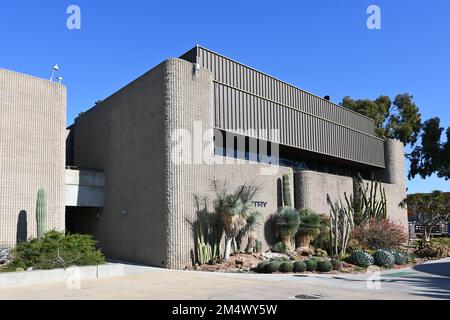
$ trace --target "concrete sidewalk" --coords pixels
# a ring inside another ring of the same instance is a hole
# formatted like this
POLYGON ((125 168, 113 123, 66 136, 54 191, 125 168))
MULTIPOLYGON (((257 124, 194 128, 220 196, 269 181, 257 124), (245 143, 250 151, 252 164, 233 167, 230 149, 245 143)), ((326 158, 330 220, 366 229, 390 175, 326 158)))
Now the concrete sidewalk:
POLYGON ((0 299, 76 299, 84 300, 99 299, 155 299, 159 300, 183 299, 194 300, 217 299, 241 299, 258 300, 273 299, 277 300, 294 299, 300 295, 318 295, 324 299, 450 299, 450 259, 443 259, 409 268, 381 273, 378 290, 376 285, 367 285, 368 274, 346 275, 281 275, 208 273, 188 271, 177 271, 129 265, 125 276, 121 277, 83 281, 81 285, 81 290, 69 290, 64 283, 56 283, 18 288, 0 289, 0 299))

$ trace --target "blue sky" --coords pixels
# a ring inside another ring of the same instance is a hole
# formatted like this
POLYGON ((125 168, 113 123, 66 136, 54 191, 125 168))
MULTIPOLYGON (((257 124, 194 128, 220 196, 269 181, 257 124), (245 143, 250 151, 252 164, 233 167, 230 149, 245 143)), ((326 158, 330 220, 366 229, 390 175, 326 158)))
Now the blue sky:
MULTIPOLYGON (((197 43, 319 95, 330 95, 333 101, 339 102, 345 94, 357 98, 374 98, 382 94, 392 96, 406 92, 413 94, 425 120, 438 115, 444 127, 450 126, 450 103, 447 95, 450 91, 450 0, 371 1, 357 0, 335 1, 264 1, 260 0, 230 1, 170 1, 44 0, 40 1, 16 0, 1 2, 0 7, 0 67, 46 78, 50 76, 52 66, 57 63, 61 66, 60 73, 68 90, 68 124, 72 122, 78 113, 91 107, 95 101, 105 98, 166 58, 179 56, 197 43), (66 8, 73 3, 81 8, 82 30, 67 30, 66 25, 66 8), (369 30, 366 26, 366 9, 371 3, 381 7, 382 30, 369 30)), ((409 192, 426 192, 435 189, 450 191, 450 182, 435 177, 425 180, 418 179, 408 182, 409 192)))

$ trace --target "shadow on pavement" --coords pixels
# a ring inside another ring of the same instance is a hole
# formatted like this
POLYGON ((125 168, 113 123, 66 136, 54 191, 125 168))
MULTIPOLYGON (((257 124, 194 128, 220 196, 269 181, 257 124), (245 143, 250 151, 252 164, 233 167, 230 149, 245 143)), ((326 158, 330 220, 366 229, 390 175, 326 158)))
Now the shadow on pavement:
MULTIPOLYGON (((408 293, 413 295, 436 299, 450 299, 450 261, 445 261, 439 262, 418 265, 411 268, 415 271, 405 275, 394 275, 396 274, 381 276, 380 283, 393 284, 397 283, 406 286, 408 293)), ((347 278, 337 276, 333 279, 351 282, 364 282, 368 279, 360 278, 347 278)), ((397 289, 402 290, 402 287, 397 289)))

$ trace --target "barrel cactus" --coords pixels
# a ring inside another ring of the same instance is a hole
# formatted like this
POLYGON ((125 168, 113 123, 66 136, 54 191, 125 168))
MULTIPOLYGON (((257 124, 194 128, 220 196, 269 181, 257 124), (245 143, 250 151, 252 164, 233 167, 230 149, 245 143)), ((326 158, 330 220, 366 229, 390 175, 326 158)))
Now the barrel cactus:
POLYGON ((383 267, 387 267, 389 268, 393 266, 395 262, 395 258, 392 254, 385 250, 380 249, 375 252, 374 255, 376 265, 383 267))
POLYGON ((257 268, 256 266, 256 271, 260 273, 266 272, 265 271, 265 269, 268 264, 270 264, 270 260, 266 260, 258 264, 257 268))
POLYGON ((282 262, 279 268, 279 271, 284 273, 288 273, 292 272, 294 268, 293 264, 289 261, 282 262))
POLYGON ((265 273, 271 273, 278 272, 280 268, 281 264, 279 261, 273 261, 266 265, 264 269, 265 273))
POLYGON ((317 264, 319 273, 320 272, 324 272, 326 273, 331 271, 332 269, 333 271, 333 263, 332 265, 331 261, 325 260, 321 261, 318 261, 317 264))
POLYGON ((366 268, 374 264, 374 257, 373 257, 368 253, 361 250, 356 250, 358 251, 354 251, 350 258, 350 259, 355 265, 366 268))
POLYGON ((306 264, 307 270, 312 272, 317 271, 318 265, 317 260, 313 259, 310 259, 305 262, 306 264))
POLYGON ((333 270, 340 270, 342 267, 342 261, 337 259, 335 259, 331 260, 331 261, 333 268, 333 270))
POLYGON ((296 261, 294 264, 294 272, 302 273, 306 271, 307 270, 307 266, 305 262, 303 261, 296 261))

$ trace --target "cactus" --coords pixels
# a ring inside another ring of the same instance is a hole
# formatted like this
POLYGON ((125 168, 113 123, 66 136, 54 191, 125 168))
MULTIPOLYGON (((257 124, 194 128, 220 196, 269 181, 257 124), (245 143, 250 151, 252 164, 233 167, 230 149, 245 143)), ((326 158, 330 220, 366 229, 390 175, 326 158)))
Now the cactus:
POLYGON ((258 240, 256 240, 255 245, 255 252, 257 253, 261 253, 262 251, 262 241, 258 240))
POLYGON ((397 265, 404 265, 408 263, 409 261, 408 256, 405 254, 401 252, 395 250, 391 250, 387 252, 391 253, 394 257, 396 266, 397 265))
POLYGON ((271 262, 265 266, 264 271, 266 273, 271 273, 278 272, 282 263, 281 263, 278 261, 273 261, 271 262))
POLYGON ((392 254, 385 250, 380 249, 375 252, 374 255, 376 265, 383 267, 391 268, 394 264, 395 262, 395 258, 392 254))
POLYGON ((331 262, 333 266, 333 270, 340 270, 342 266, 342 261, 337 259, 333 259, 332 261, 331 259, 331 262))
POLYGON ((296 261, 293 266, 294 268, 294 272, 301 273, 305 272, 307 270, 307 266, 305 262, 303 261, 296 261))
POLYGON ((318 263, 317 260, 313 259, 310 259, 305 262, 306 264, 307 270, 312 272, 317 271, 318 267, 318 263))
POLYGON ((36 215, 37 231, 37 235, 38 239, 41 239, 47 231, 47 219, 48 215, 47 208, 47 197, 45 189, 42 188, 38 190, 37 204, 36 207, 36 215))
POLYGON ((265 272, 265 268, 266 268, 268 264, 270 264, 271 261, 270 260, 266 260, 258 264, 257 268, 256 266, 256 271, 260 273, 261 273, 265 272))
POLYGON ((355 265, 366 268, 374 264, 374 258, 370 254, 360 250, 356 250, 351 256, 350 259, 355 265))
POLYGON ((330 225, 330 247, 331 256, 334 258, 342 259, 346 252, 348 243, 349 241, 350 235, 354 227, 353 218, 353 210, 348 201, 347 202, 347 207, 344 206, 341 199, 335 203, 332 202, 329 195, 327 195, 327 201, 330 206, 331 210, 330 225))
POLYGON ((333 270, 333 263, 332 265, 331 261, 325 260, 321 261, 318 261, 317 264, 319 273, 320 272, 328 273, 329 272, 332 270, 333 270))
POLYGON ((282 176, 283 182, 283 198, 284 206, 292 207, 292 198, 291 189, 290 176, 287 174, 286 174, 282 176))
POLYGON ((285 253, 287 250, 286 244, 282 242, 279 242, 272 247, 272 251, 278 253, 285 253))
POLYGON ((360 225, 367 224, 370 220, 375 219, 379 221, 387 219, 387 199, 385 190, 379 182, 375 181, 373 177, 369 183, 364 184, 362 177, 358 173, 358 177, 354 183, 354 191, 355 197, 349 199, 346 197, 347 202, 351 204, 354 210, 355 224, 360 225))
POLYGON ((292 263, 293 262, 287 261, 285 262, 283 262, 280 266, 279 271, 285 273, 289 273, 293 271, 294 267, 292 263))

